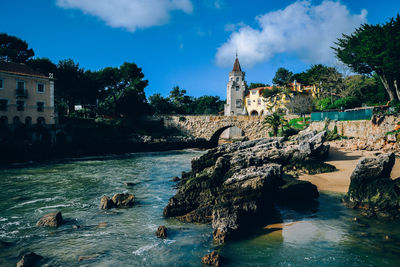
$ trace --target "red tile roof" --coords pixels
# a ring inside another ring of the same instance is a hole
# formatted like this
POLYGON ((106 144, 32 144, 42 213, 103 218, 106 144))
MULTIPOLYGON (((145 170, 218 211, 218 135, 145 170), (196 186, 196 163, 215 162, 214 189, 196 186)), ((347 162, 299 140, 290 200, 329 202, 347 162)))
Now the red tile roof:
POLYGON ((0 72, 4 72, 21 75, 28 76, 33 76, 45 78, 49 78, 47 76, 35 70, 24 64, 20 63, 16 63, 6 62, 0 61, 0 72))

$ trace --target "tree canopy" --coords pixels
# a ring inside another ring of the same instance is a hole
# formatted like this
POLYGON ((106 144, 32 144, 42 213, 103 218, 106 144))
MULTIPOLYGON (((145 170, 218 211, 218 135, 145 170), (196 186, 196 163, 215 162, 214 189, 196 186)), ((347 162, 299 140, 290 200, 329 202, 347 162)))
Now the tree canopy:
POLYGON ((27 41, 24 41, 17 37, 9 35, 5 33, 0 33, 0 60, 2 61, 20 63, 24 63, 30 58, 34 56, 34 51, 28 47, 27 41))
POLYGON ((337 47, 333 48, 337 57, 354 71, 358 73, 370 75, 375 72, 379 77, 391 100, 400 100, 399 81, 400 77, 400 17, 398 14, 397 17, 382 25, 376 25, 364 24, 356 30, 350 35, 343 35, 336 43, 337 47))
POLYGON ((293 80, 293 73, 290 71, 282 67, 278 69, 272 81, 273 83, 274 84, 283 87, 288 87, 289 85, 293 80))

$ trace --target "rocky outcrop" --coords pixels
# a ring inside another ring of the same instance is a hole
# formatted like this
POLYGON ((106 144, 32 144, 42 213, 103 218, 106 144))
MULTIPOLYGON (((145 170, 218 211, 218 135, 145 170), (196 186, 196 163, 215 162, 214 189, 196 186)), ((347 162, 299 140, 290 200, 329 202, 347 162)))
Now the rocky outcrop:
POLYGON ((227 240, 245 225, 266 217, 271 213, 277 201, 307 201, 316 199, 319 195, 316 187, 310 183, 299 181, 290 176, 283 173, 283 169, 295 171, 301 168, 295 166, 314 166, 308 162, 321 162, 320 159, 327 155, 329 148, 324 142, 325 132, 309 134, 307 138, 301 138, 289 141, 279 138, 269 138, 223 145, 210 150, 202 156, 192 161, 192 170, 188 173, 183 173, 176 195, 170 199, 168 204, 164 209, 164 217, 174 217, 187 222, 212 223, 214 240, 221 244, 227 240))
POLYGON ((100 209, 110 209, 115 207, 114 202, 107 196, 105 195, 101 198, 100 203, 100 209))
POLYGON ((128 208, 133 206, 134 202, 134 196, 135 195, 126 193, 123 193, 119 194, 115 194, 112 198, 112 200, 114 204, 117 208, 128 208))
POLYGON ((16 266, 19 267, 28 267, 39 266, 40 261, 44 258, 43 257, 32 252, 31 252, 22 256, 22 259, 18 262, 16 266))
POLYGON ((123 193, 118 193, 120 194, 115 194, 111 199, 107 196, 103 196, 100 201, 100 209, 122 208, 128 208, 133 206, 134 204, 134 196, 133 194, 123 193))
POLYGON ((63 220, 62 215, 60 211, 57 212, 51 213, 50 213, 43 216, 36 224, 36 226, 43 227, 56 227, 60 226, 63 220))
POLYGON ((214 251, 202 257, 202 263, 206 265, 215 266, 219 266, 220 264, 220 256, 218 252, 214 251))
POLYGON ((159 226, 156 232, 155 233, 156 236, 160 238, 167 238, 167 228, 164 226, 159 226))
POLYGON ((388 154, 379 155, 374 158, 364 158, 359 161, 351 176, 351 180, 348 192, 343 199, 344 204, 349 207, 361 209, 363 210, 362 214, 369 216, 375 216, 375 215, 392 219, 400 219, 400 179, 393 180, 390 178, 390 174, 395 162, 395 156, 392 152, 388 154))

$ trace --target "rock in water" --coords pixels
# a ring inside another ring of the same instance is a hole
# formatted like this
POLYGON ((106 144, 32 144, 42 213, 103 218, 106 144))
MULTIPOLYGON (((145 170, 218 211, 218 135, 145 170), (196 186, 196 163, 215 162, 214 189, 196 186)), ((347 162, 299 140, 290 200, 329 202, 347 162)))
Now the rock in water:
POLYGON ((183 175, 178 185, 178 191, 170 200, 163 213, 165 217, 174 217, 187 222, 212 223, 214 240, 218 243, 224 243, 245 225, 256 223, 257 219, 264 219, 275 212, 275 204, 284 198, 293 202, 312 200, 319 196, 317 188, 309 182, 298 181, 289 175, 283 179, 283 168, 292 170, 296 166, 320 166, 314 162, 320 162, 321 156, 328 152, 329 147, 323 144, 326 131, 318 134, 313 132, 299 141, 286 141, 282 138, 268 138, 223 145, 210 150, 201 157, 192 160, 192 171, 183 175))
POLYGON ((218 252, 215 251, 211 252, 211 253, 204 256, 203 255, 202 262, 203 264, 208 265, 215 266, 219 266, 220 262, 220 256, 218 252))
POLYGON ((19 267, 28 267, 39 266, 39 262, 43 259, 43 257, 32 252, 23 255, 22 259, 18 262, 16 266, 19 267))
POLYGON ((112 197, 112 201, 113 201, 115 206, 119 208, 121 208, 132 207, 134 203, 134 195, 126 193, 122 193, 120 194, 116 194, 112 197))
POLYGON ((115 205, 113 201, 107 196, 103 196, 101 199, 100 204, 100 209, 110 209, 115 207, 115 205))
POLYGON ((57 227, 61 224, 63 220, 62 215, 60 211, 57 212, 51 213, 50 213, 43 216, 36 224, 36 226, 57 227))
POLYGON ((156 232, 155 233, 156 236, 160 238, 167 238, 167 228, 164 226, 159 226, 156 232))
POLYGON ((364 210, 363 214, 370 216, 378 215, 394 219, 399 219, 400 217, 399 205, 400 201, 400 179, 393 180, 390 178, 390 174, 395 162, 395 156, 392 152, 388 154, 379 155, 374 158, 364 158, 359 161, 351 176, 351 180, 348 192, 343 199, 344 204, 349 207, 362 209, 364 210))

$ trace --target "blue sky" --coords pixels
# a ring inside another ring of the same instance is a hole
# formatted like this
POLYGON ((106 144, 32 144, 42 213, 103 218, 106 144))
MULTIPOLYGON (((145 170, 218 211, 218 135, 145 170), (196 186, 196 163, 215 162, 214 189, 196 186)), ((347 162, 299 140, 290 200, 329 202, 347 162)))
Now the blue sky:
POLYGON ((142 68, 149 85, 146 89, 147 96, 157 92, 166 96, 173 86, 177 85, 187 90, 189 95, 197 96, 206 95, 218 95, 225 99, 228 72, 232 69, 236 49, 243 69, 246 73, 247 82, 259 82, 270 83, 278 67, 284 67, 296 73, 303 71, 313 64, 337 65, 330 47, 333 41, 343 32, 350 33, 362 23, 383 23, 400 12, 400 0, 362 1, 357 0, 327 1, 249 0, 245 1, 227 0, 19 0, 0 0, 0 31, 17 36, 27 41, 38 57, 47 57, 56 62, 69 57, 86 69, 96 70, 109 66, 118 66, 125 62, 134 62, 142 68))

